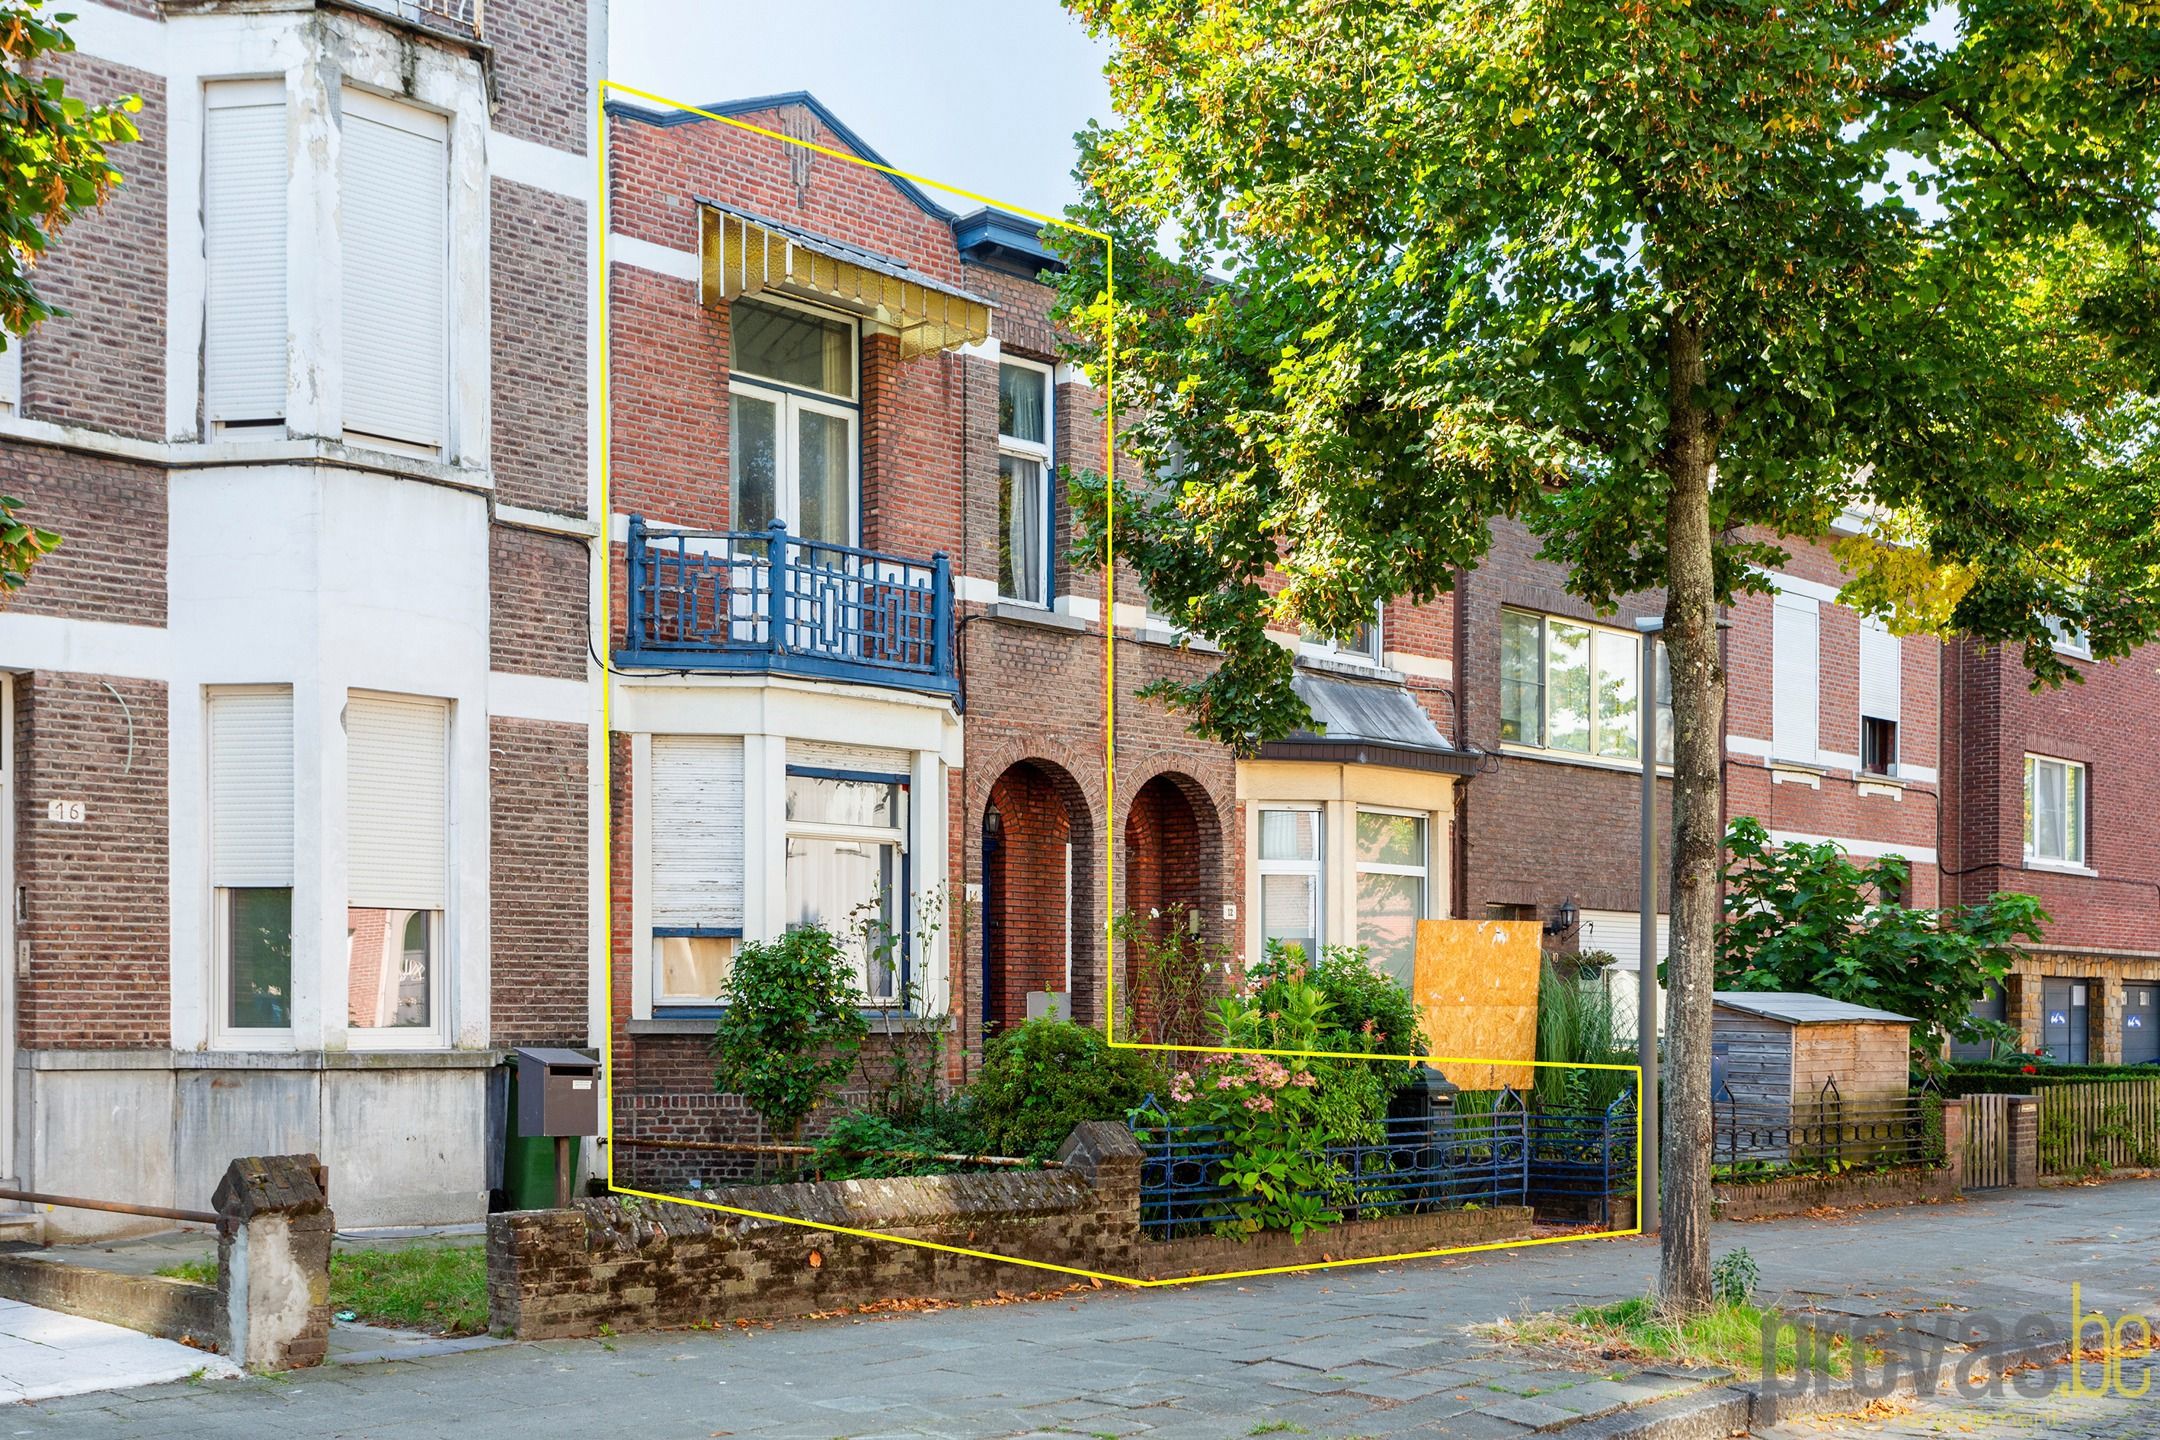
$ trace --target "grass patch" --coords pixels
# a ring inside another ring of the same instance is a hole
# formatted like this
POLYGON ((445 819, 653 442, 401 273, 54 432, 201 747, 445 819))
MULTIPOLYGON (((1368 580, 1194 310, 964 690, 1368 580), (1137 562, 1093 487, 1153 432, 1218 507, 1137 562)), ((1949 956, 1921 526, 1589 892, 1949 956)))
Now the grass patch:
MULTIPOLYGON (((1676 1323, 1659 1317, 1654 1299, 1638 1297, 1608 1305, 1582 1308, 1567 1316, 1540 1314, 1485 1327, 1489 1337, 1506 1344, 1566 1350, 1584 1358, 1605 1361, 1617 1359, 1724 1369, 1742 1377, 1762 1374, 1764 1310, 1752 1304, 1719 1301, 1707 1313, 1676 1323)), ((1797 1359, 1796 1338, 1788 1325, 1779 1327, 1774 1368, 1779 1375, 1793 1375, 1797 1359)), ((1832 1339, 1827 1363, 1831 1375, 1844 1378, 1850 1370, 1847 1342, 1842 1337, 1832 1339)))
MULTIPOLYGON (((330 1304, 334 1312, 350 1311, 358 1321, 456 1335, 481 1333, 487 1326, 486 1259, 484 1246, 429 1245, 333 1252, 331 1263, 330 1304)), ((215 1262, 192 1261, 161 1268, 157 1274, 203 1284, 216 1284, 215 1262)))

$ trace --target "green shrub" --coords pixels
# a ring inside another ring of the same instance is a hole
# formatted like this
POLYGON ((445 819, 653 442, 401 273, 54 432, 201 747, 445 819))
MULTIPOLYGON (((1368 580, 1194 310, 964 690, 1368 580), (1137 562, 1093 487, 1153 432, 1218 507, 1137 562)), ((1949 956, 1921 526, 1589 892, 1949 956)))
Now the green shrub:
POLYGON ((712 1042, 717 1090, 742 1095, 777 1137, 791 1141, 807 1117, 835 1093, 854 1063, 868 1029, 856 980, 855 962, 825 929, 813 926, 791 931, 776 941, 747 944, 738 950, 727 978, 726 1003, 712 1042))
POLYGON ((1943 1093, 1950 1098, 1981 1093, 2031 1094, 2056 1085, 2102 1082, 2160 1081, 2160 1067, 2145 1065, 2066 1064, 2039 1060, 1968 1062, 1955 1064, 1938 1079, 1943 1093))
POLYGON ((941 1154, 989 1154, 991 1147, 982 1133, 971 1101, 964 1097, 923 1107, 910 1121, 901 1122, 875 1111, 852 1111, 837 1118, 817 1142, 808 1168, 821 1179, 832 1180, 947 1173, 968 1167, 931 1158, 941 1154))
POLYGON ((1093 1120, 1121 1120, 1148 1095, 1166 1088, 1166 1079, 1144 1052, 1111 1049, 1098 1031, 1067 1021, 1038 1018, 1006 1031, 989 1042, 979 1074, 969 1090, 974 1120, 989 1148, 999 1155, 1050 1159, 1077 1124, 1093 1120))
MULTIPOLYGON (((1637 1052, 1616 1042, 1612 998, 1601 976, 1594 973, 1583 979, 1581 970, 1561 971, 1550 959, 1543 964, 1539 990, 1535 1059, 1572 1067, 1593 1064, 1635 1064, 1637 1052)), ((1534 1074, 1534 1091, 1544 1109, 1580 1112, 1601 1111, 1636 1083, 1636 1071, 1539 1067, 1534 1074)))

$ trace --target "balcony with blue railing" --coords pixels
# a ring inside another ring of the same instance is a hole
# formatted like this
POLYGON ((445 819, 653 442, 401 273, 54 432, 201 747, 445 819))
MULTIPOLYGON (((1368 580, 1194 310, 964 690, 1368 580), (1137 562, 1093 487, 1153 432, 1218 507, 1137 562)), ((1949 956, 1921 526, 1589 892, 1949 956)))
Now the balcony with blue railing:
POLYGON ((924 561, 790 535, 782 522, 754 531, 651 529, 640 515, 628 524, 628 633, 617 663, 628 667, 795 675, 801 678, 871 684, 944 695, 955 695, 952 585, 948 561, 942 553, 924 561))

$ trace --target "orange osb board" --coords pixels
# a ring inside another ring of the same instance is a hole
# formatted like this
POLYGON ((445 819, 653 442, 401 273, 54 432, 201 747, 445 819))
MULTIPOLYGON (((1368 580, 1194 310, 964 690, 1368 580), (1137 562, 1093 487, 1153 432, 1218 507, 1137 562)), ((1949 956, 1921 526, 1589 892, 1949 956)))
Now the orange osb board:
MULTIPOLYGON (((1413 990, 1430 1051, 1433 1056, 1531 1060, 1535 1055, 1537 1010, 1541 957, 1541 929, 1536 921, 1423 920, 1418 923, 1413 990)), ((1462 1090, 1495 1090, 1507 1085, 1526 1091, 1534 1079, 1530 1065, 1443 1064, 1439 1068, 1462 1090)))

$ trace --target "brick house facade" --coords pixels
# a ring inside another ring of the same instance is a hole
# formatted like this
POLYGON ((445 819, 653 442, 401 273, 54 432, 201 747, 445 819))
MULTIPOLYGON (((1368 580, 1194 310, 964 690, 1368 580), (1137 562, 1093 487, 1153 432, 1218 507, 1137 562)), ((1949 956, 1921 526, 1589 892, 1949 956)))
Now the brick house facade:
POLYGON ((1944 650, 1944 721, 1959 738, 1945 772, 1944 872, 1950 897, 1969 904, 2000 890, 2036 895, 2052 917, 2042 947, 2018 967, 1986 1012, 2017 1025, 2029 1046, 2061 1059, 2111 1063, 2160 1059, 2160 793, 2152 763, 2155 715, 2160 713, 2160 647, 2149 646, 2118 663, 2094 663, 2078 637, 2068 636, 2056 646, 2083 682, 2035 691, 2017 653, 1960 642, 1944 650))
MULTIPOLYGON (((579 0, 488 5, 483 37, 471 5, 348 5, 84 7, 54 68, 86 99, 141 95, 141 142, 115 151, 126 182, 62 235, 38 270, 42 289, 67 311, 10 346, 0 366, 0 449, 25 512, 65 541, 0 617, 0 867, 8 870, 0 990, 0 1173, 24 1188, 200 1209, 233 1154, 315 1150, 338 1178, 340 1219, 358 1225, 478 1220, 490 1191, 486 1090, 499 1046, 593 1039, 589 759, 597 697, 588 673, 590 150, 600 11, 579 0)), ((44 1218, 50 1235, 109 1233, 128 1222, 62 1209, 44 1218)))
MULTIPOLYGON (((915 184, 713 118, 610 106, 610 376, 616 747, 615 1174, 655 1184, 729 1173, 727 1158, 674 1144, 758 1139, 754 1117, 712 1088, 705 1044, 732 948, 814 918, 842 929, 855 906, 898 885, 887 916, 910 922, 908 997, 864 958, 863 988, 891 999, 862 1084, 876 1084, 879 1056, 933 1024, 945 1038, 947 1075, 964 1081, 989 1036, 1037 1012, 1105 1019, 1112 963, 1100 922, 1114 882, 1120 909, 1182 913, 1225 950, 1253 954, 1271 933, 1349 942, 1373 925, 1404 947, 1415 915, 1447 913, 1445 857, 1462 757, 1449 743, 1452 607, 1394 607, 1360 653, 1312 643, 1300 684, 1386 721, 1350 756, 1304 736, 1242 765, 1136 691, 1211 662, 1178 641, 1130 588, 1106 614, 1099 574, 1070 562, 1070 519, 1055 469, 1100 467, 1103 425, 1095 390, 1061 358, 1041 271, 1054 263, 1030 225, 993 210, 957 216, 915 184), (723 838, 691 833, 689 817, 740 777, 741 808, 723 838), (1107 779, 1104 644, 1117 646, 1116 793, 1107 779), (1360 859, 1361 824, 1368 851, 1386 830, 1400 853, 1360 859), (844 808, 876 825, 836 826, 844 808)), ((798 94, 706 107, 743 123, 875 162, 878 156, 812 97, 798 94)), ((1148 997, 1120 992, 1120 1023, 1147 1023, 1148 997)))

